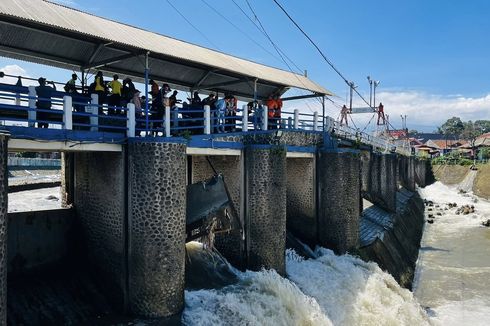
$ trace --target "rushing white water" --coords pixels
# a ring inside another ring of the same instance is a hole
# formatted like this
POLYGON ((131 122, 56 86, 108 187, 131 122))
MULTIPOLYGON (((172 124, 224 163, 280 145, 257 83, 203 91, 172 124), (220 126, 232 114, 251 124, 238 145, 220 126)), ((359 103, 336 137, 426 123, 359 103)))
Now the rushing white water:
POLYGON ((422 197, 435 203, 430 213, 435 215, 434 224, 426 224, 422 241, 414 284, 414 294, 423 306, 430 308, 429 313, 431 320, 438 322, 442 325, 490 325, 490 229, 484 227, 480 224, 490 218, 490 203, 472 194, 470 190, 474 180, 475 172, 471 171, 463 182, 458 186, 450 187, 438 182, 419 191, 422 197), (463 205, 474 205, 476 212, 466 215, 456 215, 457 208, 449 208, 446 203, 456 203, 459 207, 463 205), (458 190, 470 191, 463 194, 458 190))
POLYGON ((412 325, 424 325, 429 323, 428 318, 409 290, 401 288, 391 276, 385 273, 374 263, 367 263, 350 255, 336 256, 331 250, 316 248, 317 259, 304 259, 291 250, 287 251, 286 260, 287 278, 283 278, 273 271, 249 272, 244 273, 234 270, 239 282, 221 288, 192 291, 186 291, 186 307, 183 317, 184 324, 189 325, 412 325))

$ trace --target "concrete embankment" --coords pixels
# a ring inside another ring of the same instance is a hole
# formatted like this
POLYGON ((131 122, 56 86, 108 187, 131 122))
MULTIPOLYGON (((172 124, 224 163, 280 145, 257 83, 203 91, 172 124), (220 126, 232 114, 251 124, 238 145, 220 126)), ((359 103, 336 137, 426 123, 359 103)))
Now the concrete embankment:
MULTIPOLYGON (((433 168, 434 174, 437 180, 447 185, 455 185, 461 183, 467 175, 470 170, 470 166, 448 165, 435 165, 433 168)), ((478 196, 486 199, 490 199, 490 164, 483 164, 481 165, 477 165, 477 173, 473 187, 473 192, 478 196)))
POLYGON ((361 223, 361 243, 360 254, 363 259, 377 262, 380 267, 391 274, 398 282, 402 287, 411 288, 423 230, 424 220, 424 204, 422 200, 416 192, 411 192, 403 189, 397 193, 397 208, 396 213, 390 213, 377 206, 372 206, 364 210, 361 223))

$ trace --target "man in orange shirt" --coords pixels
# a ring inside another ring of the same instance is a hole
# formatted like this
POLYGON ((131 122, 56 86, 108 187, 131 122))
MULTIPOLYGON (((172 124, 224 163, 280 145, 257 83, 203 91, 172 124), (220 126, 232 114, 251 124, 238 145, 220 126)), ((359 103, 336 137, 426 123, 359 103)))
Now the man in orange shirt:
POLYGON ((268 111, 268 126, 270 129, 274 129, 275 124, 274 121, 275 109, 276 111, 277 103, 275 99, 274 99, 272 95, 270 95, 267 100, 266 103, 266 104, 268 111))
POLYGON ((275 121, 274 121, 277 126, 277 129, 281 129, 281 112, 283 104, 283 102, 279 95, 276 95, 274 98, 276 106, 276 108, 274 112, 274 117, 275 121))

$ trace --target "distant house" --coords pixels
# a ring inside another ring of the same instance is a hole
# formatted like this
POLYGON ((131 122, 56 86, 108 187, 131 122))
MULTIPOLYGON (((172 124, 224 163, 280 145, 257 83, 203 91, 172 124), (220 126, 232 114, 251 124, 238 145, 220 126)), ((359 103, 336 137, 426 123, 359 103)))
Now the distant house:
POLYGON ((435 140, 429 139, 425 144, 425 145, 434 149, 440 153, 438 154, 442 156, 452 151, 457 149, 463 145, 467 143, 467 142, 462 140, 442 139, 435 140))

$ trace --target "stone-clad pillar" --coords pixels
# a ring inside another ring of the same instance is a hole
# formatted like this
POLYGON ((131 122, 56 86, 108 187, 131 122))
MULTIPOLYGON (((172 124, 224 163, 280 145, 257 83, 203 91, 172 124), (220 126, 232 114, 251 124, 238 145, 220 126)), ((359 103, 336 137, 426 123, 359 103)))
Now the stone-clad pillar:
POLYGON ((129 250, 128 264, 129 278, 128 287, 130 311, 134 314, 149 317, 166 317, 179 314, 184 308, 185 244, 186 190, 186 145, 178 143, 134 141, 128 145, 128 184, 129 190, 128 207, 128 244, 129 250))
POLYGON ((0 133, 0 325, 7 325, 7 247, 7 223, 8 201, 8 174, 7 165, 8 143, 8 135, 0 133))
POLYGON ((380 158, 380 169, 378 172, 380 176, 380 185, 379 202, 382 207, 392 212, 396 212, 396 202, 397 182, 397 162, 395 154, 383 154, 380 158))
POLYGON ((74 192, 74 153, 62 152, 61 155, 61 207, 66 208, 73 204, 74 196, 73 198, 74 192))
POLYGON ((332 248, 339 253, 345 253, 345 252, 358 249, 359 245, 360 213, 360 190, 361 184, 359 175, 360 167, 360 158, 358 153, 352 152, 319 152, 317 162, 318 198, 319 202, 318 207, 318 241, 320 245, 332 248))
POLYGON ((398 165, 398 178, 401 186, 410 191, 415 191, 415 178, 414 173, 415 175, 414 164, 414 158, 409 156, 399 155, 398 160, 399 164, 398 165))
POLYGON ((248 255, 247 264, 250 269, 257 270, 261 268, 274 269, 280 274, 285 275, 286 225, 286 151, 284 147, 260 145, 250 145, 245 151, 246 187, 246 250, 248 255))

